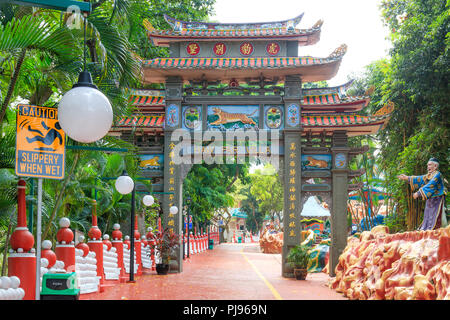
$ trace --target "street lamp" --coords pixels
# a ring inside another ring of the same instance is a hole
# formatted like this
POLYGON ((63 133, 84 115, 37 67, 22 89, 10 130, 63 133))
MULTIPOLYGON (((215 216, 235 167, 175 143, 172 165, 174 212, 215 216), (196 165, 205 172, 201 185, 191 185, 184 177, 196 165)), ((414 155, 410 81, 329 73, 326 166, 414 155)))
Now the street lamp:
POLYGON ((73 140, 84 143, 90 143, 98 140, 104 137, 111 128, 113 120, 113 111, 110 103, 108 99, 93 83, 92 78, 90 73, 86 71, 86 21, 87 17, 85 15, 84 22, 84 69, 79 75, 78 82, 74 85, 72 89, 65 93, 58 105, 58 119, 60 126, 67 135, 73 140))
POLYGON ((128 176, 128 175, 125 169, 121 176, 116 179, 115 186, 117 191, 123 195, 128 194, 132 192, 131 204, 131 208, 130 235, 130 264, 129 268, 130 274, 129 282, 134 282, 134 240, 135 242, 134 235, 134 228, 135 220, 134 222, 135 212, 135 187, 134 182, 132 178, 128 176))
POLYGON ((190 209, 191 199, 189 196, 186 198, 187 210, 187 221, 186 225, 187 233, 187 256, 189 259, 190 255, 190 245, 189 241, 190 237, 189 229, 190 217, 190 209))
POLYGON ((175 206, 171 206, 169 210, 170 214, 175 215, 178 213, 178 208, 175 206))
POLYGON ((154 200, 153 196, 149 195, 145 195, 143 198, 143 204, 146 206, 152 206, 154 204, 154 200))

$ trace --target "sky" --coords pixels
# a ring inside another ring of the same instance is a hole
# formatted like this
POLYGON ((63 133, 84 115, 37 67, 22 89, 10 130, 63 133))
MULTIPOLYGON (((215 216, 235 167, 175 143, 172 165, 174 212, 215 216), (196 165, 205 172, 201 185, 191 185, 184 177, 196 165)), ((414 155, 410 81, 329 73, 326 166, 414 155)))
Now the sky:
POLYGON ((387 38, 389 34, 387 28, 383 26, 379 5, 382 0, 264 0, 216 0, 215 13, 211 15, 210 19, 221 23, 254 22, 265 22, 285 20, 295 17, 304 12, 303 20, 295 28, 304 29, 311 28, 320 18, 324 21, 319 42, 314 45, 299 47, 299 56, 311 56, 321 58, 327 57, 342 44, 346 44, 348 48, 336 76, 328 81, 329 86, 335 86, 346 83, 353 76, 364 72, 364 67, 374 61, 387 56, 390 44, 387 38))

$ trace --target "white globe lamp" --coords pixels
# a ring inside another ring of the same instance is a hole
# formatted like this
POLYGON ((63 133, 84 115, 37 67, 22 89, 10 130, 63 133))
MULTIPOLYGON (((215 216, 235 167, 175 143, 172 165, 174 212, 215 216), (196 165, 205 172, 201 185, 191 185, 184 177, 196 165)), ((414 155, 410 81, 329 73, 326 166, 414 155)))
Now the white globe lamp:
POLYGON ((143 198, 143 202, 145 206, 152 206, 154 203, 154 197, 150 195, 145 195, 143 198))
POLYGON ((171 206, 169 210, 170 214, 175 215, 178 213, 178 208, 175 206, 171 206))
POLYGON ((128 194, 133 191, 134 186, 134 182, 132 178, 128 176, 126 172, 124 170, 124 173, 119 177, 117 179, 115 183, 115 187, 118 192, 124 195, 127 194, 128 194))
POLYGON ((111 128, 113 120, 113 113, 111 105, 107 97, 93 84, 91 76, 89 72, 84 71, 80 73, 78 83, 62 97, 58 107, 58 118, 60 126, 67 135, 73 140, 84 143, 90 143, 98 140, 104 137, 111 128))

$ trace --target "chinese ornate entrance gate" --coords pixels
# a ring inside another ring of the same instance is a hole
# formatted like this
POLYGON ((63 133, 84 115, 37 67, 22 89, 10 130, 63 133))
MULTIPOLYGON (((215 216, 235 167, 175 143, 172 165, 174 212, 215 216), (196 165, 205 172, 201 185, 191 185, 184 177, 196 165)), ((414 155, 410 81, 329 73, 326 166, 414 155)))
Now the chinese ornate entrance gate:
MULTIPOLYGON (((165 83, 165 90, 133 90, 132 103, 139 107, 141 114, 121 120, 110 132, 133 142, 140 148, 141 166, 143 174, 154 178, 155 186, 160 185, 165 194, 162 200, 165 226, 181 235, 183 225, 181 214, 172 216, 168 209, 173 205, 182 208, 182 183, 190 168, 190 164, 179 164, 176 158, 180 156, 178 145, 180 128, 192 139, 194 146, 201 146, 200 141, 212 141, 212 136, 232 132, 256 132, 257 136, 266 131, 271 133, 270 138, 276 132, 280 139, 279 150, 272 147, 271 152, 280 155, 280 172, 284 182, 284 210, 283 214, 284 240, 282 256, 282 276, 293 277, 292 270, 285 261, 289 249, 301 242, 300 214, 304 203, 310 195, 319 195, 328 203, 331 213, 331 225, 332 245, 330 249, 329 269, 332 276, 340 254, 346 246, 347 234, 347 205, 348 191, 358 187, 348 184, 349 179, 363 173, 350 171, 348 165, 352 157, 367 150, 348 148, 348 137, 376 133, 389 118, 391 110, 384 108, 371 117, 354 114, 368 104, 369 97, 350 97, 345 93, 352 82, 336 87, 304 89, 302 83, 328 80, 335 76, 347 48, 343 44, 326 58, 298 57, 299 48, 319 42, 322 20, 308 29, 297 29, 303 14, 291 20, 263 23, 227 24, 180 21, 166 16, 166 20, 173 30, 157 30, 147 23, 148 36, 154 45, 170 48, 170 58, 158 58, 143 62, 144 83, 165 83), (310 183, 312 177, 318 182, 310 183)), ((171 267, 172 272, 182 272, 182 250, 181 247, 171 267)), ((192 146, 192 159, 201 154, 192 146)))

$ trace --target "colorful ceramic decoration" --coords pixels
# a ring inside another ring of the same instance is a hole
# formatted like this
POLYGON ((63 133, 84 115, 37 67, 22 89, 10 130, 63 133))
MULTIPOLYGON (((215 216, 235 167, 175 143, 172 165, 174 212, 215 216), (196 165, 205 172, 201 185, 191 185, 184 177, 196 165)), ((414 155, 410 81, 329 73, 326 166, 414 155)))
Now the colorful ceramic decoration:
POLYGON ((183 128, 192 130, 196 130, 201 129, 202 125, 202 110, 200 106, 194 106, 192 107, 183 107, 183 128))
POLYGON ((266 51, 269 55, 273 56, 278 55, 278 54, 280 51, 280 45, 276 42, 270 42, 266 47, 266 51))
POLYGON ((178 126, 179 122, 179 109, 177 105, 171 105, 167 108, 166 117, 166 123, 169 127, 173 127, 178 126))
POLYGON ((219 130, 224 131, 229 130, 258 128, 259 122, 259 106, 215 106, 208 106, 207 121, 208 125, 208 129, 219 130))
POLYGON ((162 170, 164 165, 164 155, 162 154, 153 154, 149 155, 141 155, 139 156, 140 160, 139 167, 142 170, 162 170))
POLYGON ((331 155, 302 155, 301 158, 302 166, 302 170, 330 170, 331 168, 332 158, 331 160, 331 155))
POLYGON ((299 106, 295 104, 292 104, 288 107, 287 112, 287 124, 292 127, 298 126, 300 122, 300 113, 299 106))
POLYGON ((267 129, 282 129, 283 123, 283 114, 282 107, 280 106, 265 106, 264 119, 265 119, 264 128, 267 129))
POLYGON ((249 56, 253 54, 254 49, 253 45, 249 42, 245 42, 240 45, 240 53, 245 56, 249 56))
POLYGON ((218 42, 220 43, 216 43, 213 48, 213 51, 216 56, 221 56, 225 55, 227 49, 226 45, 222 42, 218 42))
POLYGON ((335 168, 341 169, 346 167, 346 158, 345 154, 341 153, 337 153, 335 157, 335 168))
POLYGON ((187 54, 191 56, 197 56, 200 52, 200 46, 199 44, 195 42, 192 42, 188 44, 186 48, 187 54))

